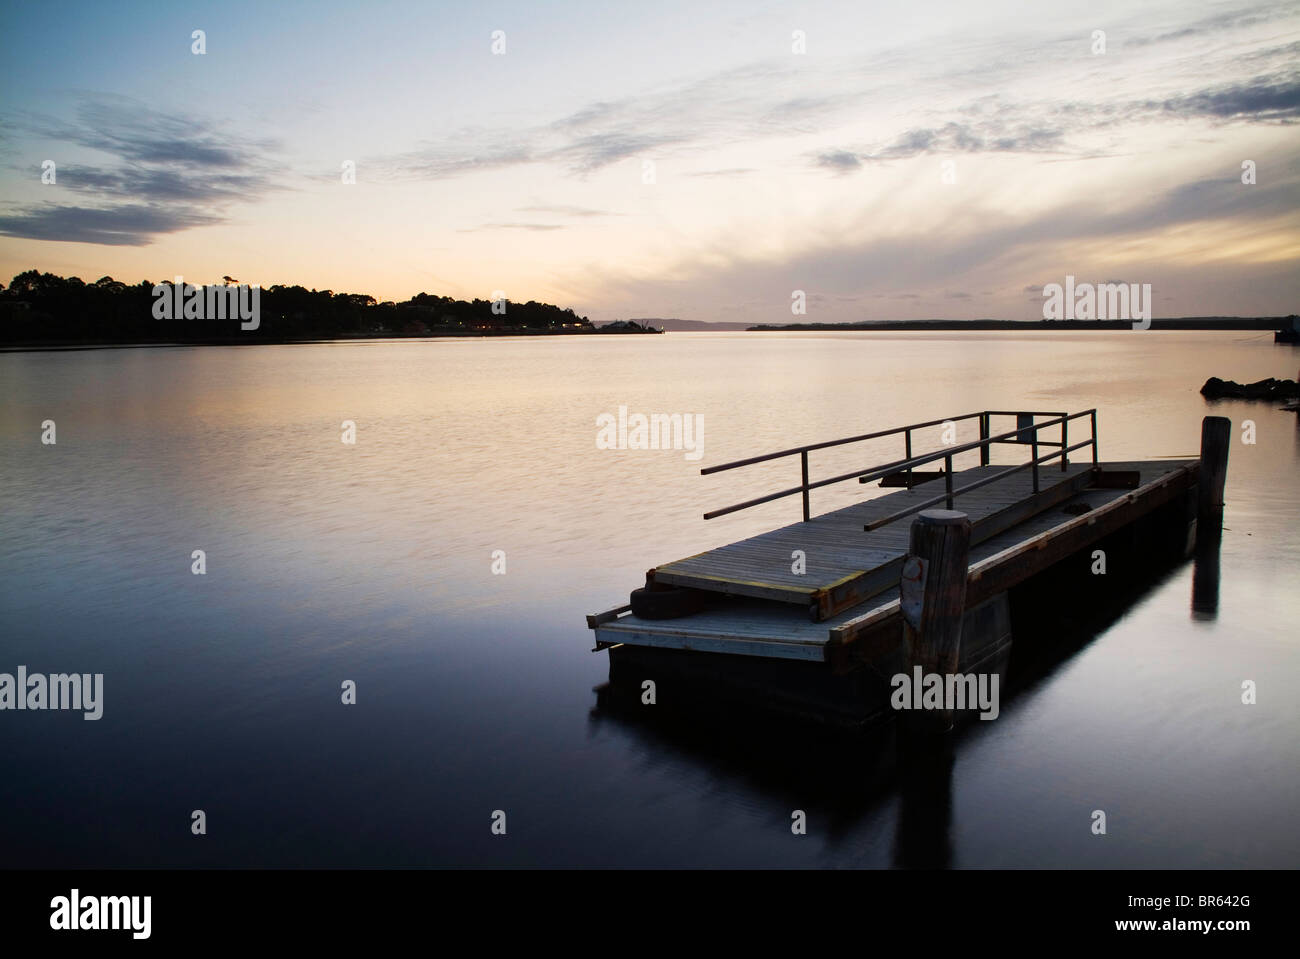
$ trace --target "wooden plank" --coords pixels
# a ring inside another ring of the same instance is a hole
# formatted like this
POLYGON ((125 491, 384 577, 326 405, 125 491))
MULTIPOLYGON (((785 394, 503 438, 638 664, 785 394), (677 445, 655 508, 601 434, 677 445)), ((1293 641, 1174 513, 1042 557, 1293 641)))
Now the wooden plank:
POLYGON ((827 625, 810 622, 802 609, 792 605, 739 598, 721 599, 707 608, 689 616, 669 621, 655 620, 641 620, 632 614, 608 623, 605 627, 612 630, 631 630, 688 631, 695 634, 723 637, 734 636, 813 645, 823 644, 827 637, 827 625))
POLYGON ((742 580, 736 575, 727 575, 722 569, 712 574, 666 572, 661 568, 655 571, 655 582, 760 599, 765 599, 802 604, 810 603, 816 590, 812 587, 797 587, 751 580, 742 580))
POLYGON ((1090 484, 1095 471, 1089 466, 1082 471, 1042 489, 1040 484, 1040 492, 1019 501, 986 518, 972 522, 971 545, 986 541, 1037 514, 1066 501, 1090 484))
POLYGON ((897 584, 905 555, 899 555, 886 564, 869 571, 852 574, 839 582, 818 592, 813 598, 810 608, 810 614, 816 621, 823 621, 857 605, 897 584))
MULTIPOLYGON (((805 605, 817 619, 828 619, 886 590, 897 582, 897 573, 908 546, 908 526, 900 523, 863 534, 863 523, 896 512, 908 502, 921 503, 930 497, 910 489, 847 507, 658 567, 651 573, 656 582, 805 605), (801 549, 808 564, 804 576, 791 571, 791 553, 801 549)), ((976 541, 995 535, 1024 518, 1067 498, 1087 482, 1089 467, 1075 466, 1062 478, 1049 483, 1038 496, 1032 495, 1030 474, 1017 474, 957 497, 976 525, 976 541)), ((956 474, 964 482, 1006 469, 999 467, 979 467, 956 474)))
POLYGON ((630 603, 598 614, 590 614, 586 616, 588 628, 594 629, 598 626, 616 619, 622 614, 631 610, 630 603))
POLYGON ((757 640, 706 635, 684 631, 670 632, 659 630, 613 630, 598 626, 596 633, 597 643, 623 644, 708 652, 719 652, 731 654, 820 662, 824 660, 824 652, 821 644, 810 645, 769 640, 757 640))

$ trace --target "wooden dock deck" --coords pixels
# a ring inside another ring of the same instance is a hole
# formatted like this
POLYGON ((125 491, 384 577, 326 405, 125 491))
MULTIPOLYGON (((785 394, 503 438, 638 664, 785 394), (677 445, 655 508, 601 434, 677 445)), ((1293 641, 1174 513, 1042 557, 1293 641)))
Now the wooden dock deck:
MULTIPOLYGON (((589 618, 599 648, 626 645, 828 663, 840 668, 869 659, 900 639, 899 573, 908 551, 908 522, 896 522, 866 533, 863 526, 932 498, 932 482, 900 491, 653 569, 655 581, 727 594, 705 610, 672 620, 641 619, 624 606, 589 618), (791 573, 791 551, 807 553, 807 576, 791 573)), ((1074 464, 1043 472, 1038 494, 1033 493, 1027 473, 1012 475, 958 497, 956 504, 972 521, 966 608, 971 609, 1174 500, 1188 497, 1196 485, 1199 459, 1074 464)), ((955 487, 978 481, 1005 467, 979 466, 953 474, 955 487)))
MULTIPOLYGON (((901 567, 908 550, 909 524, 897 521, 866 532, 863 527, 934 497, 930 483, 860 503, 654 568, 650 573, 655 582, 801 605, 814 620, 826 620, 898 584, 901 567), (802 550, 807 568, 801 573, 792 570, 792 553, 802 550)), ((1030 474, 1024 471, 961 496, 960 505, 972 523, 972 544, 989 540, 1040 512, 1065 501, 1093 483, 1098 470, 1091 462, 1071 464, 1064 470, 1043 470, 1039 492, 1034 493, 1030 474)), ((965 485, 988 479, 1005 467, 976 466, 953 475, 954 484, 965 485)))

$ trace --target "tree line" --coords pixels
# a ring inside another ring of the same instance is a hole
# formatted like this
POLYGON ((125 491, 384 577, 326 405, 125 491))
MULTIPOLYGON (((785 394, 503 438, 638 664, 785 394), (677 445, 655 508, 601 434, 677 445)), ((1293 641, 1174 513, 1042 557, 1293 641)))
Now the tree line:
MULTIPOLYGON (((7 288, 0 283, 0 345, 76 344, 99 345, 162 342, 271 342, 358 337, 394 337, 453 334, 597 332, 586 316, 547 303, 495 301, 485 299, 461 300, 422 292, 404 302, 380 302, 368 294, 344 293, 278 284, 260 289, 258 297, 260 317, 255 329, 241 329, 238 318, 200 317, 157 319, 155 309, 159 295, 172 296, 172 281, 127 283, 105 276, 89 284, 80 279, 29 270, 15 276, 7 288)), ((236 278, 228 276, 212 288, 239 284, 236 278)))

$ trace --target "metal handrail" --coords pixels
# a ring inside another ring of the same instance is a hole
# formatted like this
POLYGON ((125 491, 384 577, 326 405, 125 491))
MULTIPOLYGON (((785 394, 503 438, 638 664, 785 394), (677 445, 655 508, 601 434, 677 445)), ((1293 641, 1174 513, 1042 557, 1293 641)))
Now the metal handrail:
POLYGON ((951 422, 957 422, 985 415, 984 413, 976 412, 953 417, 949 417, 832 441, 827 441, 761 455, 701 469, 701 476, 741 467, 800 453, 877 438, 951 422))
POLYGON ((1069 452, 1095 444, 1093 439, 1089 439, 1073 445, 1067 449, 1061 449, 1008 468, 988 477, 970 483, 953 490, 950 484, 943 494, 893 513, 864 525, 864 531, 871 531, 943 502, 949 510, 953 507, 953 497, 972 491, 1034 466, 1034 478, 1033 491, 1036 495, 1039 491, 1038 464, 1049 461, 1058 457, 1067 456, 1069 452))
POLYGON ((986 411, 924 422, 843 439, 808 445, 701 469, 704 475, 798 454, 801 458, 802 481, 799 485, 703 514, 706 520, 769 502, 798 493, 802 494, 804 521, 810 520, 809 494, 811 490, 853 479, 863 483, 902 471, 910 472, 916 467, 943 459, 946 463, 946 496, 939 498, 951 505, 952 497, 1024 468, 1033 466, 1035 493, 1038 488, 1038 463, 1060 457, 1063 471, 1068 467, 1068 453, 1091 444, 1093 451, 1093 462, 1097 462, 1096 410, 1092 409, 1073 414, 1026 411, 986 411), (858 470, 813 482, 808 481, 808 451, 892 435, 905 433, 907 457, 867 470, 858 470), (954 491, 952 487, 952 456, 975 449, 981 449, 981 464, 988 465, 990 446, 1002 443, 1033 446, 1032 460, 1018 467, 954 491), (911 430, 976 418, 980 419, 981 439, 933 453, 911 457, 911 430), (998 415, 1054 417, 1042 423, 1018 424, 1016 429, 996 435, 989 435, 989 418, 998 415), (1090 415, 1092 424, 1092 439, 1068 447, 1067 426, 1069 421, 1090 415), (1038 440, 1039 430, 1057 425, 1063 429, 1061 442, 1038 440), (1038 456, 1038 446, 1058 447, 1057 452, 1043 457, 1038 456), (1020 438, 1028 431, 1032 431, 1032 439, 1027 441, 1020 438))

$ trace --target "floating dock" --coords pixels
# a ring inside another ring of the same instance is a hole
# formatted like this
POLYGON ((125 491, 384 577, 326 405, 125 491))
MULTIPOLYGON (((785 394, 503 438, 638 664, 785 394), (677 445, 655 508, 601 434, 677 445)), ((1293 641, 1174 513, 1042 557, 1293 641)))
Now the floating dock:
MULTIPOLYGON (((701 470, 705 475, 786 457, 800 457, 801 484, 706 514, 707 519, 787 496, 802 497, 803 521, 652 568, 631 602, 587 617, 599 650, 610 649, 611 678, 653 676, 711 695, 710 689, 740 692, 747 701, 816 718, 829 716, 855 724, 879 717, 886 708, 882 677, 917 660, 918 637, 907 633, 908 562, 917 554, 917 527, 942 515, 962 524, 960 592, 954 601, 960 613, 949 666, 964 672, 1004 661, 1011 645, 1009 597, 1013 589, 1108 540, 1140 531, 1143 541, 1160 540, 1186 555, 1195 543, 1198 515, 1217 521, 1226 467, 1226 419, 1207 417, 1202 458, 1106 462, 1099 459, 1095 409, 1073 414, 1018 411, 981 411, 758 456, 701 470), (904 441, 903 458, 846 474, 810 482, 808 452, 896 435, 904 441), (813 516, 808 494, 825 485, 852 481, 899 488, 891 493, 813 516), (965 420, 979 420, 980 439, 913 457, 915 438, 965 420), (992 450, 1007 445, 1029 452, 1025 462, 993 465, 992 450), (1069 429, 1078 420, 1090 426, 1088 438, 1071 444, 1069 429), (979 464, 954 471, 953 459, 979 456, 979 464), (997 418, 1014 418, 1015 429, 995 434, 997 418)), ((913 626, 920 620, 919 606, 939 600, 916 593, 913 626)), ((913 562, 911 578, 938 558, 913 562)))

